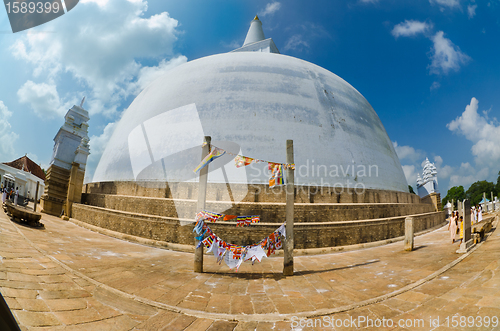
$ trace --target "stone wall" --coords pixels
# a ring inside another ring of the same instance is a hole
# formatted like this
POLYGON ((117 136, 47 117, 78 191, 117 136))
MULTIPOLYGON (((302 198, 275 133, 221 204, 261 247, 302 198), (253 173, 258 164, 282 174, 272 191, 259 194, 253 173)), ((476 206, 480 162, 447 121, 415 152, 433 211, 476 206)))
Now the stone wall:
MULTIPOLYGON (((325 187, 321 188, 296 186, 294 209, 295 249, 351 245, 389 239, 404 235, 404 218, 410 215, 415 216, 415 232, 426 230, 444 222, 445 217, 443 212, 435 212, 433 203, 423 203, 417 195, 403 192, 376 190, 361 190, 325 187)), ((193 245, 193 220, 196 212, 198 183, 120 182, 87 183, 83 189, 82 204, 73 204, 73 218, 83 222, 103 228, 135 236, 169 243, 193 245)), ((261 223, 243 228, 236 227, 234 222, 220 222, 210 225, 215 233, 228 242, 244 245, 255 243, 266 237, 285 221, 285 186, 271 189, 267 185, 225 184, 208 184, 206 210, 236 215, 261 215, 261 223)))
POLYGON ((439 193, 434 192, 422 198, 421 199, 422 203, 428 204, 432 204, 434 206, 434 210, 436 211, 440 211, 443 209, 442 206, 441 202, 440 193, 439 193))
MULTIPOLYGON (((363 204, 329 203, 294 203, 295 222, 334 222, 392 217, 423 213, 435 211, 433 205, 427 204, 395 203, 367 203, 363 204)), ((197 200, 188 200, 157 198, 104 194, 84 194, 82 196, 82 203, 103 208, 142 214, 179 218, 195 219, 197 200)), ((206 210, 235 215, 260 215, 263 222, 280 223, 285 222, 285 202, 258 202, 241 202, 235 205, 228 202, 218 201, 206 201, 206 210)))
MULTIPOLYGON (((175 218, 150 215, 145 215, 79 204, 73 204, 73 217, 78 220, 89 224, 119 232, 149 239, 173 243, 194 245, 193 230, 194 220, 180 220, 175 218)), ((404 224, 405 216, 400 216, 366 220, 327 222, 298 222, 294 223, 295 247, 296 249, 340 246, 356 244, 388 239, 404 235, 404 224)), ((237 227, 231 222, 221 222, 209 225, 214 232, 223 239, 234 244, 246 245, 255 243, 266 237, 276 229, 279 224, 273 223, 262 223, 243 228, 237 227)), ((414 219, 415 233, 443 224, 445 217, 444 212, 432 212, 413 215, 414 219)))

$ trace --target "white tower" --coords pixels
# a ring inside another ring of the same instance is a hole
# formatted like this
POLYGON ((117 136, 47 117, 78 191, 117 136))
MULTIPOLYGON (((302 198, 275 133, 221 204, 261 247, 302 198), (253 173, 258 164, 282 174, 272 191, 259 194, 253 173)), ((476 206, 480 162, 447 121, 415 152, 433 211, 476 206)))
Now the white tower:
POLYGON ((84 98, 79 106, 76 105, 69 109, 65 117, 65 122, 59 130, 54 139, 54 147, 52 159, 47 173, 45 191, 41 199, 42 211, 53 215, 60 216, 64 205, 74 201, 79 202, 81 198, 81 193, 88 154, 90 154, 89 149, 88 127, 89 115, 87 111, 83 107, 84 98))
POLYGON ((422 198, 426 197, 432 193, 439 193, 438 189, 437 170, 434 164, 432 163, 426 158, 423 169, 422 178, 418 174, 417 181, 417 185, 418 195, 422 198))

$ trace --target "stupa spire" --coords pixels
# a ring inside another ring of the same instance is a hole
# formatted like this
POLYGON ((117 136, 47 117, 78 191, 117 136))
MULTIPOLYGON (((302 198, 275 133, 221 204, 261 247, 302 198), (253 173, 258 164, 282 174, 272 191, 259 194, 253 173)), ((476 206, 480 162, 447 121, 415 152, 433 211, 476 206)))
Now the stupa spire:
POLYGON ((264 32, 263 31, 262 27, 262 23, 259 19, 257 15, 256 15, 254 19, 252 21, 245 40, 243 46, 245 46, 252 43, 260 41, 265 40, 264 32))

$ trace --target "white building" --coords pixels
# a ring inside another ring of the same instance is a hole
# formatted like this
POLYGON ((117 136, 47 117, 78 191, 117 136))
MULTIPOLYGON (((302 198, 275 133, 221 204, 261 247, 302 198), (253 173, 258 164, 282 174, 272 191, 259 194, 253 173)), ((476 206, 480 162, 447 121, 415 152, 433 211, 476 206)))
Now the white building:
POLYGON ((26 156, 22 157, 9 163, 0 163, 0 180, 1 186, 15 189, 17 187, 19 190, 19 195, 22 197, 26 197, 32 199, 34 198, 36 190, 37 182, 39 183, 38 200, 43 193, 45 185, 44 181, 45 179, 45 175, 42 169, 34 162, 26 156))
POLYGON ((417 180, 417 186, 418 194, 422 199, 432 193, 439 193, 438 188, 437 171, 435 165, 426 158, 423 169, 422 178, 418 173, 417 180))

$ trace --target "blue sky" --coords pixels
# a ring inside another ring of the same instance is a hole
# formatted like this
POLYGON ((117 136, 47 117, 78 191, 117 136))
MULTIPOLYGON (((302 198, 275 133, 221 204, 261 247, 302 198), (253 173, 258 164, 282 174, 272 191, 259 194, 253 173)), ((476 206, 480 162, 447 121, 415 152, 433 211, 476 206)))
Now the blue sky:
POLYGON ((395 146, 409 184, 415 187, 416 176, 425 158, 436 163, 441 192, 444 196, 448 188, 455 185, 467 187, 476 180, 496 181, 500 165, 500 64, 500 1, 430 0, 415 1, 389 0, 246 1, 222 0, 145 1, 139 0, 83 0, 70 12, 50 22, 24 32, 12 34, 5 9, 0 11, 0 162, 9 161, 26 154, 46 168, 52 155, 53 138, 63 123, 63 114, 86 95, 85 107, 90 113, 89 131, 91 152, 88 163, 87 180, 91 177, 106 143, 123 111, 147 84, 176 65, 205 56, 229 51, 242 45, 250 22, 257 13, 260 17, 266 37, 272 37, 281 53, 303 59, 323 67, 342 77, 364 95, 378 114, 395 146))

